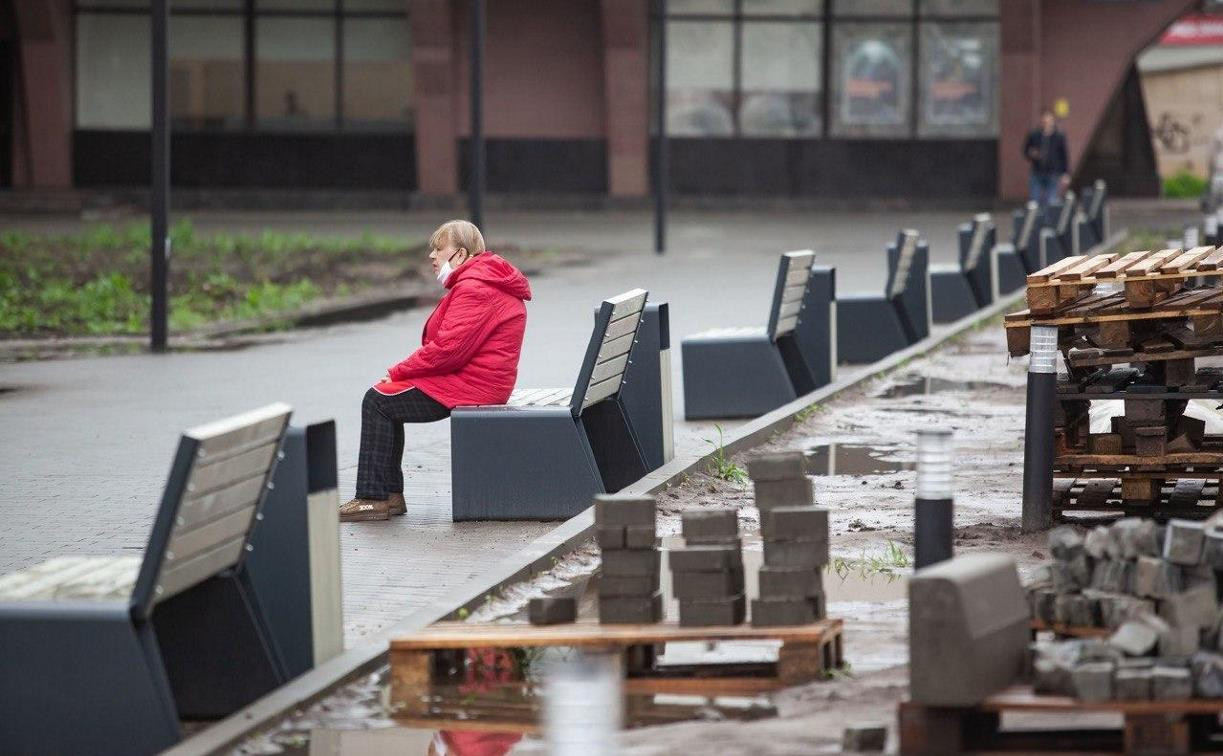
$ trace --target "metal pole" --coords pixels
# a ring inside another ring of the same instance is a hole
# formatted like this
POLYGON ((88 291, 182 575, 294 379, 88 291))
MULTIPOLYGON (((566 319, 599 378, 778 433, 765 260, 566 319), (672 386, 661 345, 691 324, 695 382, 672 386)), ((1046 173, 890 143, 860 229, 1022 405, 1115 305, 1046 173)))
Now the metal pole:
POLYGON ((170 129, 168 103, 168 0, 153 0, 151 7, 152 37, 152 126, 151 184, 150 191, 151 227, 151 305, 150 322, 151 350, 157 353, 166 352, 168 331, 167 316, 169 247, 168 232, 168 220, 170 177, 170 129))
POLYGON ((471 117, 470 144, 471 151, 470 158, 471 166, 468 191, 471 222, 483 229, 483 198, 485 187, 485 156, 482 117, 483 81, 483 56, 485 40, 485 0, 471 0, 471 53, 470 58, 471 78, 470 113, 471 117))
POLYGON ((1056 399, 1056 361, 1058 334, 1058 327, 1033 325, 1030 331, 1030 359, 1027 380, 1022 508, 1022 532, 1032 532, 1049 529, 1052 525, 1052 495, 1054 452, 1054 403, 1056 399))
POLYGON ((666 67, 667 54, 666 31, 667 0, 657 0, 657 18, 658 54, 656 64, 657 79, 656 124, 656 154, 654 164, 655 208, 655 252, 660 255, 665 254, 666 242, 666 223, 667 189, 669 173, 669 148, 666 130, 666 67))
POLYGON ((917 447, 917 490, 915 504, 914 542, 915 546, 915 567, 918 569, 953 558, 953 532, 952 431, 940 428, 918 430, 917 447))

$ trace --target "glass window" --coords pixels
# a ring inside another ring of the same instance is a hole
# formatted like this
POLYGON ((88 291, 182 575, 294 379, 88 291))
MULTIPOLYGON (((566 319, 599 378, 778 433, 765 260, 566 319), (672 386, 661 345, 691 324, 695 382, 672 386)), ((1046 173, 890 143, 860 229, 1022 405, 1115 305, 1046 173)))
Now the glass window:
POLYGON ((910 135, 912 27, 904 23, 841 23, 833 28, 833 86, 832 131, 835 135, 855 137, 910 135))
POLYGON ((997 16, 999 9, 998 0, 920 0, 920 11, 923 16, 997 16))
POLYGON ((234 129, 243 127, 245 105, 243 19, 236 16, 171 16, 169 30, 171 118, 175 127, 194 129, 234 129))
POLYGON ((820 132, 820 55, 822 26, 816 23, 744 22, 742 32, 742 79, 739 110, 740 133, 745 136, 794 137, 818 136, 820 132))
POLYGON ((151 69, 149 51, 151 47, 151 23, 148 15, 122 15, 81 13, 76 18, 76 122, 79 129, 149 129, 151 122, 151 69))
POLYGON ((335 22, 329 18, 292 18, 265 16, 256 19, 256 114, 260 128, 295 130, 332 127, 335 119, 335 22))
POLYGON ((921 26, 920 95, 919 136, 991 136, 997 134, 998 28, 996 23, 953 23, 923 22, 921 26))
POLYGON ((910 17, 913 13, 913 0, 833 0, 833 14, 837 16, 880 17, 910 17))
POLYGON ((354 12, 376 12, 406 15, 408 5, 405 0, 343 0, 342 5, 345 13, 354 12))
POLYGON ((766 16, 820 16, 823 12, 823 0, 743 0, 741 8, 742 12, 745 16, 761 15, 766 16))
POLYGON ((345 125, 360 128, 401 128, 412 121, 413 84, 410 57, 411 46, 408 19, 370 19, 346 18, 343 27, 343 113, 345 125))
POLYGON ((267 11, 295 12, 308 12, 317 13, 321 11, 334 11, 336 7, 336 0, 255 0, 255 7, 256 13, 267 11))
POLYGON ((667 15, 706 15, 713 14, 730 16, 734 11, 734 0, 667 0, 667 15))
POLYGON ((734 98, 734 25, 728 22, 674 22, 667 23, 667 131, 672 136, 731 136, 734 132, 733 102, 734 98))

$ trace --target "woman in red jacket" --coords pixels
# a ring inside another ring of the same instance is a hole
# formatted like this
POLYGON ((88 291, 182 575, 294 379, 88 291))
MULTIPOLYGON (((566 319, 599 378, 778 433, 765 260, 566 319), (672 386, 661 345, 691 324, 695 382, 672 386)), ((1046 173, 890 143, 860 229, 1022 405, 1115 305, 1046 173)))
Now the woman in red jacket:
POLYGON ((505 404, 515 384, 526 319, 525 302, 531 298, 529 283, 521 272, 497 254, 485 250, 483 238, 476 225, 456 219, 440 226, 430 238, 430 258, 438 281, 448 290, 425 324, 421 347, 387 371, 387 376, 365 393, 362 409, 362 425, 356 497, 340 508, 341 521, 387 520, 391 514, 405 514, 402 467, 404 423, 437 421, 448 417, 452 408, 463 405, 505 404))

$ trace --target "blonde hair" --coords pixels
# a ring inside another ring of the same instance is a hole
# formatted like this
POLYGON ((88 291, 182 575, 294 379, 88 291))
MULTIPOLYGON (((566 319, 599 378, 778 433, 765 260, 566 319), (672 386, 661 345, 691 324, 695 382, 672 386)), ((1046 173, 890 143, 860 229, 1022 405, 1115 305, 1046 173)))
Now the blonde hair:
POLYGON ((465 248, 470 255, 475 256, 485 251, 485 241, 480 231, 472 222, 457 219, 448 221, 437 228, 430 237, 429 244, 430 249, 442 249, 451 244, 457 248, 465 248))

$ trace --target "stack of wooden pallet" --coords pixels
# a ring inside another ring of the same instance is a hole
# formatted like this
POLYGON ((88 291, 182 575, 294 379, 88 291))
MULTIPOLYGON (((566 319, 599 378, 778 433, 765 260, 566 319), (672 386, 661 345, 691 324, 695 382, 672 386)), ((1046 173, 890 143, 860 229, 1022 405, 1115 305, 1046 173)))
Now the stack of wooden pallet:
POLYGON ((1202 247, 1066 258, 1027 277, 1028 309, 1005 317, 1009 353, 1016 356, 1028 354, 1031 325, 1055 326, 1068 373, 1058 384, 1054 511, 1103 510, 1149 515, 1206 516, 1222 501, 1218 482, 1223 476, 1223 436, 1206 435, 1204 421, 1184 414, 1191 400, 1223 401, 1223 369, 1198 364, 1200 359, 1223 354, 1223 248, 1202 247), (1092 401, 1124 400, 1124 415, 1112 418, 1108 432, 1089 432, 1092 401))

